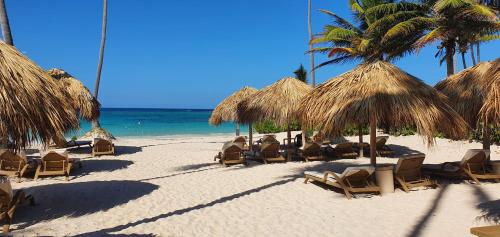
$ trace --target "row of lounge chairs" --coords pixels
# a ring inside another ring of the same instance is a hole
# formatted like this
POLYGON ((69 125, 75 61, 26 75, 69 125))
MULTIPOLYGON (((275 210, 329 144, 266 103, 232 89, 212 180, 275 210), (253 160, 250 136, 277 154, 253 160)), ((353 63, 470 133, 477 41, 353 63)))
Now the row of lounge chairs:
MULTIPOLYGON (((494 173, 488 168, 489 156, 489 150, 473 149, 467 151, 461 162, 447 163, 439 165, 422 165, 426 155, 422 154, 409 155, 399 158, 398 162, 394 168, 394 181, 406 192, 418 187, 437 187, 437 182, 431 179, 430 176, 423 175, 423 172, 433 175, 449 178, 472 179, 476 184, 480 184, 480 180, 492 180, 496 182, 500 182, 500 174, 494 173)), ((374 193, 380 193, 380 188, 375 184, 373 176, 375 169, 370 166, 362 166, 358 167, 347 167, 342 174, 329 171, 322 173, 308 171, 304 173, 305 177, 305 184, 311 180, 325 184, 333 187, 342 189, 348 199, 352 198, 354 193, 363 193, 367 192, 374 193)))

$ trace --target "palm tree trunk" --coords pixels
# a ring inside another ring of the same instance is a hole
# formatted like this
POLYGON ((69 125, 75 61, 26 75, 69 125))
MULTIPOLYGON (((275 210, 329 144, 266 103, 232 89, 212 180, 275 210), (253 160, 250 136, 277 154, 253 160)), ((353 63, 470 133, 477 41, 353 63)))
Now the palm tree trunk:
MULTIPOLYGON (((309 42, 309 49, 311 52, 313 48, 312 44, 311 43, 313 35, 312 30, 312 0, 308 0, 308 24, 309 42)), ((311 73, 311 82, 314 88, 315 84, 315 80, 314 61, 314 53, 312 52, 310 54, 311 73)))
POLYGON ((445 58, 447 66, 447 76, 453 75, 454 73, 454 58, 453 60, 454 54, 454 42, 446 44, 445 49, 446 50, 445 54, 445 58))
POLYGON ((465 70, 467 67, 465 59, 465 52, 461 52, 461 55, 463 67, 465 70))
POLYGON ((476 47, 477 59, 477 63, 480 63, 481 62, 480 55, 480 44, 478 43, 477 42, 476 47))
POLYGON ((0 21, 2 29, 2 32, 5 43, 10 45, 14 45, 13 42, 9 21, 5 4, 4 0, 0 0, 0 21))
MULTIPOLYGON (((99 88, 101 77, 102 67, 103 63, 104 51, 106 38, 107 20, 107 0, 103 0, 103 12, 102 25, 101 44, 100 42, 99 58, 97 70, 96 80, 94 90, 94 96, 97 100, 98 96, 99 88)), ((96 119, 92 121, 92 127, 95 128, 101 127, 100 126, 98 119, 96 119)))
POLYGON ((470 49, 471 53, 470 51, 472 62, 472 64, 475 66, 477 64, 475 59, 474 50, 473 44, 470 44, 470 49))

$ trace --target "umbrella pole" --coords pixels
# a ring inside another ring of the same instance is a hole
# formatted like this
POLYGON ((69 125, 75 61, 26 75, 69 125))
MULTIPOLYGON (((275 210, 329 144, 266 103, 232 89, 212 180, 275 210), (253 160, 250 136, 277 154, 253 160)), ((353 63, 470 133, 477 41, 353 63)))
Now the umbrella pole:
POLYGON ((490 150, 490 129, 488 125, 485 125, 483 128, 483 139, 482 137, 483 145, 483 149, 488 150, 490 150))
POLYGON ((377 126, 376 115, 373 113, 370 120, 370 162, 372 166, 376 166, 376 128, 377 126))
POLYGON ((249 147, 250 151, 253 151, 253 132, 252 123, 249 123, 249 147))
POLYGON ((359 125, 359 146, 358 146, 360 150, 359 151, 359 156, 361 159, 364 155, 364 150, 362 145, 363 143, 363 136, 362 125, 359 125))
POLYGON ((238 123, 236 123, 236 136, 240 136, 240 124, 238 123))

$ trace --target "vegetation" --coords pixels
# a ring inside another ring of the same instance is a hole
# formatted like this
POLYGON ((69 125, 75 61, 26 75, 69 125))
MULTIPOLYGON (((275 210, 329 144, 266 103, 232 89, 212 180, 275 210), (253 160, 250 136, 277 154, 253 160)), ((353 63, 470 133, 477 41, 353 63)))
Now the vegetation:
POLYGON ((301 64, 299 68, 293 72, 295 74, 295 78, 307 84, 308 83, 307 80, 307 70, 305 70, 305 69, 302 64, 301 64))

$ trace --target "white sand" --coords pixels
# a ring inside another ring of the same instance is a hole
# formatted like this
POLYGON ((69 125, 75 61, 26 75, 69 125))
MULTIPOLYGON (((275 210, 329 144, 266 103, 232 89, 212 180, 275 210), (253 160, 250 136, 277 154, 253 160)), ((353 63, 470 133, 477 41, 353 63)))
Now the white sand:
MULTIPOLYGON (((116 141, 118 156, 110 157, 91 158, 88 154, 70 154, 83 159, 83 168, 74 172, 75 176, 71 181, 65 182, 63 177, 43 178, 36 182, 26 178, 22 183, 12 183, 15 189, 22 188, 36 197, 37 207, 23 206, 17 210, 13 225, 15 235, 94 236, 132 234, 160 236, 470 236, 469 227, 492 224, 500 218, 500 184, 488 183, 478 186, 464 182, 445 185, 441 188, 415 191, 408 193, 398 190, 393 194, 383 196, 363 197, 347 200, 342 193, 321 187, 312 183, 304 184, 303 171, 308 170, 328 170, 341 171, 351 164, 370 163, 368 158, 327 162, 294 162, 265 165, 252 161, 248 167, 242 166, 224 167, 213 161, 213 156, 231 135, 223 136, 120 139, 116 141), (488 212, 489 221, 482 218, 488 212)), ((391 137, 388 143, 398 145, 398 150, 411 149, 427 153, 426 163, 436 163, 459 160, 468 148, 482 148, 480 143, 456 142, 438 139, 436 148, 428 149, 419 136, 405 137, 391 137)), ((500 147, 492 146, 492 160, 500 160, 500 147)), ((396 163, 396 158, 380 158, 379 162, 396 163)), ((83 148, 83 153, 90 151, 83 148)))

